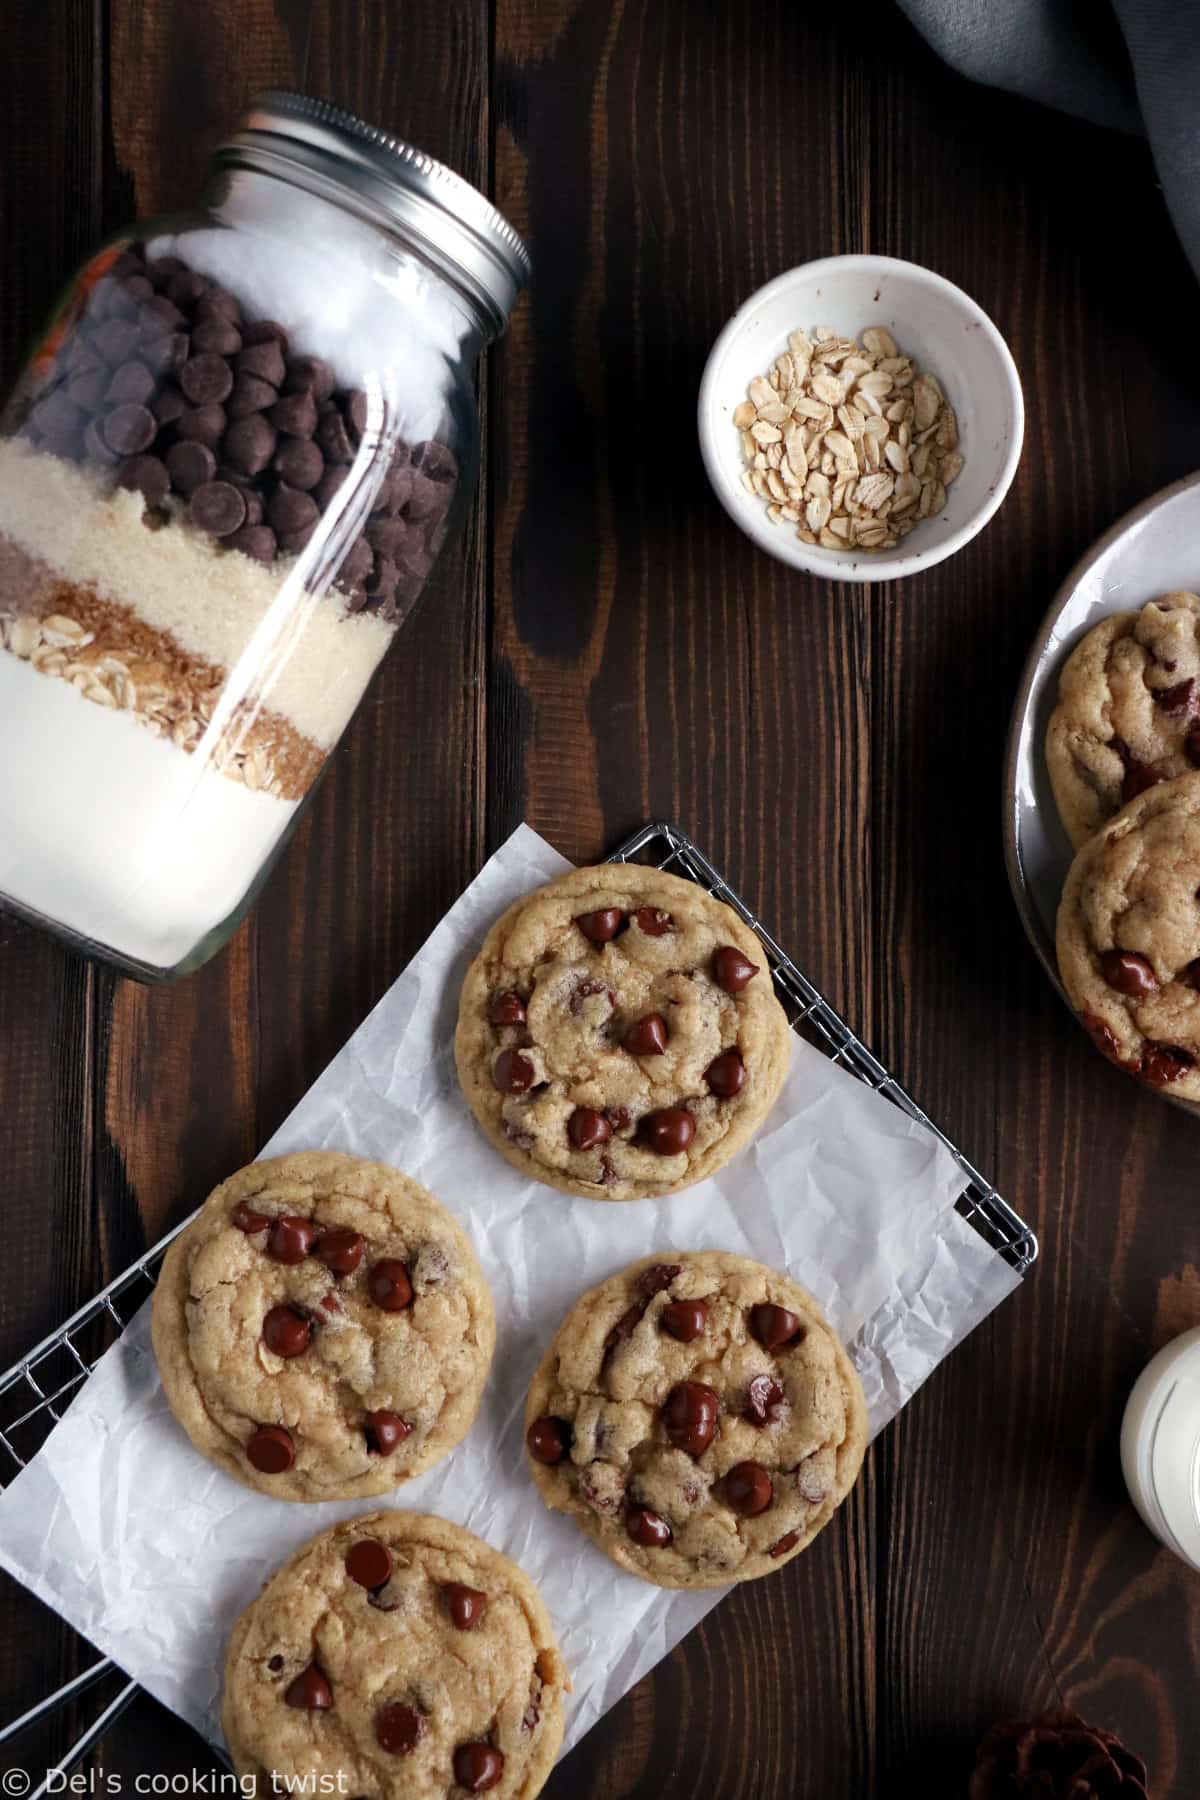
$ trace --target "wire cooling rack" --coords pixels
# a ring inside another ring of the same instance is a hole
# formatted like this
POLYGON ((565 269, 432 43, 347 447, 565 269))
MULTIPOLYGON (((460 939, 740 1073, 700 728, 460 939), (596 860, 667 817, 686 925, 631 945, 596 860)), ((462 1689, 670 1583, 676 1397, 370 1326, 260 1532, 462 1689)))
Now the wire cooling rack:
MULTIPOLYGON (((641 863, 689 878, 732 907, 760 939, 778 995, 794 1029, 834 1061, 931 1131, 953 1157, 964 1178, 956 1209, 1019 1274, 1027 1271, 1039 1255, 1036 1234, 902 1087, 804 975, 690 839, 674 825, 651 822, 619 846, 608 860, 641 863)), ((187 1219, 0 1378, 0 1487, 12 1479, 39 1449, 93 1367, 152 1293, 164 1252, 187 1219)), ((108 1658, 101 1658, 0 1730, 0 1747, 119 1670, 108 1658)), ((38 1786, 21 1791, 31 1800, 40 1800, 57 1776, 70 1770, 94 1745, 139 1691, 136 1683, 127 1681, 38 1786)))
POLYGON ((794 1029, 838 1064, 922 1124, 946 1147, 961 1171, 965 1182, 956 1204, 959 1212, 1018 1273, 1026 1273, 1039 1255, 1036 1234, 897 1081, 822 996, 685 833, 666 823, 651 823, 642 828, 615 851, 609 860, 624 862, 637 861, 693 880, 733 908, 755 933, 764 947, 778 995, 794 1029))

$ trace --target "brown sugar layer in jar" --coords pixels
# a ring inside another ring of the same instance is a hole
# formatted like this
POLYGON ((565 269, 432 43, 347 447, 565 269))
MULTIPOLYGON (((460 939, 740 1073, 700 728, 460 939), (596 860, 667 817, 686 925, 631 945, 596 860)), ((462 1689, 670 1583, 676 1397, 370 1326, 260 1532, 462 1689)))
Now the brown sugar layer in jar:
MULTIPOLYGON (((168 634, 148 626, 130 608, 102 597, 90 586, 68 582, 7 539, 0 537, 0 647, 46 676, 67 681, 91 703, 127 713, 156 736, 168 738, 179 748, 194 753, 211 723, 227 679, 226 671, 185 650, 168 634)), ((213 767, 229 778, 290 801, 300 798, 312 784, 324 760, 324 750, 277 713, 243 703, 209 749, 213 767)))
MULTIPOLYGON (((306 593, 298 557, 267 568, 242 553, 219 550, 213 539, 183 521, 157 529, 140 493, 109 485, 93 467, 34 449, 22 438, 0 439, 0 535, 63 581, 128 609, 144 624, 212 668, 229 671, 238 683, 238 699, 260 698, 304 736, 327 750, 337 741, 396 630, 375 613, 346 614, 344 597, 334 589, 321 594, 306 593)), ((19 570, 10 583, 10 606, 25 611, 19 570)))
MULTIPOLYGON (((364 439, 382 441, 387 425, 362 390, 339 387, 332 369, 320 356, 295 354, 281 324, 248 315, 233 294, 173 256, 147 258, 142 247, 131 245, 119 253, 105 252, 85 271, 67 314, 34 358, 34 386, 27 393, 20 433, 39 450, 102 470, 112 481, 140 493, 148 508, 187 522, 214 541, 268 566, 305 552, 325 515, 339 512, 363 472, 350 476, 364 439)), ((460 471, 448 445, 429 438, 419 443, 392 442, 377 457, 369 515, 346 549, 337 577, 349 613, 367 611, 396 624, 416 601, 441 546, 460 471)))

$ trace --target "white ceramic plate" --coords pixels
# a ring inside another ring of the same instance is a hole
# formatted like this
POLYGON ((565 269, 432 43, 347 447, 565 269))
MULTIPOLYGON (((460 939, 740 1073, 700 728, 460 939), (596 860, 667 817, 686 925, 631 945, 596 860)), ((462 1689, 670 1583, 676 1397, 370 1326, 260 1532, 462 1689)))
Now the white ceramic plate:
POLYGON ((1200 590, 1200 477, 1197 473, 1164 490, 1126 515, 1087 552, 1061 586, 1031 648, 1021 681, 1010 729, 1004 772, 1004 842, 1009 879, 1026 932, 1060 994, 1054 949, 1055 914, 1073 852, 1057 814, 1044 756, 1045 731, 1057 699, 1059 675, 1066 657, 1085 632, 1110 613, 1138 609, 1151 599, 1176 589, 1200 590))

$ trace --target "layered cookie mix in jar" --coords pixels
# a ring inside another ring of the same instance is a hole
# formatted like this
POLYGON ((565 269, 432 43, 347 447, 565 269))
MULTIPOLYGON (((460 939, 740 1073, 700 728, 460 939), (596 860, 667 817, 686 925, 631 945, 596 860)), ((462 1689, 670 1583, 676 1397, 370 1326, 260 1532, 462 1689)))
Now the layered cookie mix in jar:
POLYGON ((479 351, 501 331, 529 268, 524 246, 488 201, 447 169, 346 114, 297 96, 264 95, 215 155, 203 212, 137 227, 97 253, 74 280, 18 383, 0 434, 0 902, 146 979, 185 972, 216 951, 243 915, 433 566, 473 487, 476 470, 473 374, 479 351))

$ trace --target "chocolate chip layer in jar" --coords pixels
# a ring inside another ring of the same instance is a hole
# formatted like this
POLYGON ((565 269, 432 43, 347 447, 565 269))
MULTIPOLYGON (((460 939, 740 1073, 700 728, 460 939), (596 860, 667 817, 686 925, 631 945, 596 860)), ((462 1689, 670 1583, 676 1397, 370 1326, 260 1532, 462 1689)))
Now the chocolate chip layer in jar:
POLYGON ((179 973, 211 955, 242 914, 425 582, 475 479, 473 364, 486 339, 500 329, 525 272, 524 249, 479 194, 350 118, 288 96, 271 96, 217 154, 207 213, 138 230, 85 265, 17 387, 0 440, 0 898, 145 976, 179 973), (371 206, 342 211, 327 175, 338 159, 359 171, 370 163, 371 206), (418 229, 440 207, 436 268, 418 229), (319 139, 322 193, 312 192, 314 140, 319 139))

